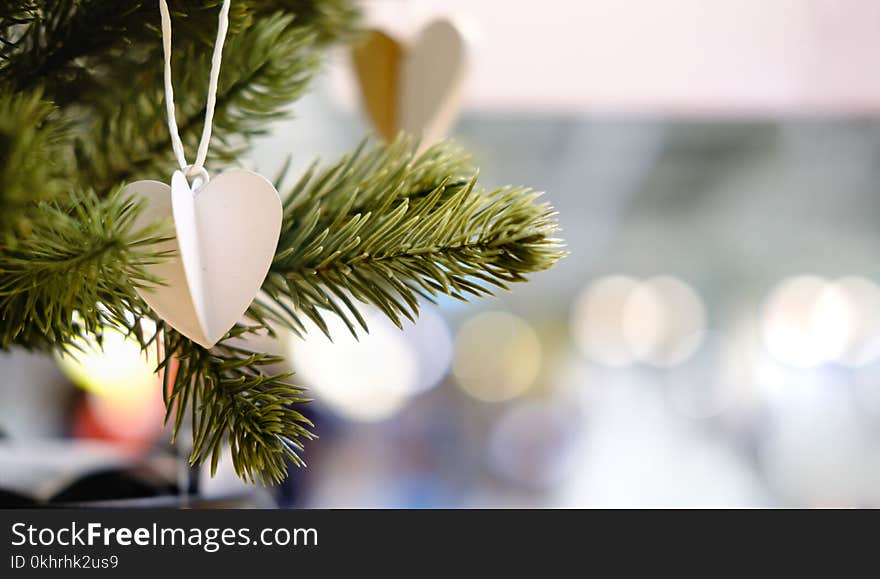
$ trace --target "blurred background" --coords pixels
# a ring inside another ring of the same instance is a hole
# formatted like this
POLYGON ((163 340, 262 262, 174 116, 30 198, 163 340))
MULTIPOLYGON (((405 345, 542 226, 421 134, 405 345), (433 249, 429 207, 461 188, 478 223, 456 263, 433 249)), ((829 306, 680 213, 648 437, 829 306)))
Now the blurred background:
MULTIPOLYGON (((479 0, 366 2, 371 22, 410 35, 437 16, 455 17, 473 38, 462 114, 449 135, 474 153, 486 188, 518 183, 540 189, 557 209, 570 255, 556 267, 491 300, 426 304, 420 321, 401 332, 377 313, 368 316, 372 332, 357 343, 341 330, 334 345, 318 333, 259 346, 284 353, 315 400, 309 410, 320 438, 307 446, 308 469, 295 469, 288 483, 271 491, 244 487, 224 464, 214 480, 202 475, 201 493, 260 506, 335 507, 647 507, 880 506, 880 104, 880 4, 857 0, 627 0, 619 2, 545 0, 541 5, 479 0)), ((0 446, 0 489, 36 488, 47 497, 65 486, 64 475, 116 466, 167 447, 160 390, 138 347, 118 339, 99 354, 59 361, 15 351, 0 354, 0 429, 10 442, 0 446), (80 439, 75 459, 59 440, 80 439)), ((348 54, 338 53, 293 113, 257 144, 249 164, 271 176, 292 154, 294 175, 318 155, 328 162, 349 151, 370 129, 360 108, 348 54)))

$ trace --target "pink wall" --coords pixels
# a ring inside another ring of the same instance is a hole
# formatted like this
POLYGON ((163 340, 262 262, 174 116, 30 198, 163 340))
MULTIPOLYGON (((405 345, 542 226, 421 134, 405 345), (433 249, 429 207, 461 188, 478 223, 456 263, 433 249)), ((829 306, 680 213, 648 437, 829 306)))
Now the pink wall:
POLYGON ((402 29, 417 28, 433 14, 457 14, 476 24, 474 63, 466 106, 502 110, 571 110, 702 114, 843 113, 880 111, 880 2, 873 0, 543 0, 539 2, 514 0, 401 0, 368 2, 373 19, 402 29))

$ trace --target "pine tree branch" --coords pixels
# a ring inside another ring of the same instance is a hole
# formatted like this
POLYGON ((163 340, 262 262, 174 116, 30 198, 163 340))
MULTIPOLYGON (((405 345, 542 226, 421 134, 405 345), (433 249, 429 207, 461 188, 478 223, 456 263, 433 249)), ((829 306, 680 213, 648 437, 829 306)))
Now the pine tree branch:
MULTIPOLYGON (((0 82, 8 83, 16 91, 29 90, 41 85, 55 102, 62 103, 81 97, 84 82, 88 85, 91 77, 102 76, 110 69, 131 73, 132 67, 153 62, 159 45, 159 12, 154 0, 47 0, 43 2, 23 1, 0 6, 0 82)), ((351 35, 360 14, 351 0, 255 0, 234 3, 229 11, 230 35, 234 36, 261 19, 280 13, 296 19, 296 26, 315 30, 320 44, 336 42, 351 35)), ((194 43, 209 50, 214 38, 214 28, 204 23, 215 21, 220 2, 216 0, 169 1, 175 24, 175 47, 188 48, 194 43)))
POLYGON ((140 206, 116 193, 103 200, 88 192, 77 196, 75 201, 42 203, 36 209, 38 214, 28 235, 19 237, 12 243, 0 243, 0 350, 16 345, 34 349, 64 349, 85 335, 99 335, 108 326, 133 330, 133 320, 146 313, 146 307, 135 293, 135 287, 146 283, 162 283, 146 273, 145 266, 169 256, 151 249, 160 239, 156 226, 133 232, 132 226, 140 206))
POLYGON ((286 458, 299 467, 304 465, 300 455, 303 449, 302 441, 315 438, 309 429, 314 425, 293 406, 309 401, 302 396, 302 390, 287 383, 290 374, 268 374, 263 372, 263 367, 282 362, 281 358, 253 351, 234 343, 240 338, 254 332, 260 328, 236 326, 223 341, 208 352, 171 329, 164 327, 164 359, 160 367, 165 378, 164 391, 169 393, 166 402, 169 420, 172 416, 175 438, 189 415, 193 432, 193 445, 190 460, 194 465, 210 459, 212 475, 216 470, 226 442, 229 446, 234 469, 239 476, 251 482, 279 483, 287 474, 286 458))
MULTIPOLYGON (((341 316, 353 334, 366 327, 360 304, 376 305, 395 322, 418 315, 419 300, 446 294, 460 299, 489 293, 552 265, 561 255, 553 210, 525 188, 480 191, 467 155, 441 145, 416 158, 413 144, 405 140, 368 150, 365 145, 328 170, 310 169, 285 198, 282 237, 262 294, 247 312, 257 326, 237 326, 215 347, 207 351, 159 322, 157 332, 145 332, 143 319, 154 316, 136 294, 138 285, 158 283, 144 268, 168 256, 150 249, 159 241, 156 227, 132 231, 139 206, 119 196, 119 181, 146 176, 165 178, 172 163, 163 107, 158 12, 152 0, 50 0, 23 2, 14 7, 0 5, 0 264, 0 349, 16 345, 47 350, 73 348, 85 337, 113 327, 135 337, 143 347, 161 346, 167 408, 177 434, 187 413, 193 415, 193 462, 211 461, 215 469, 223 444, 230 444, 236 473, 249 481, 274 482, 285 476, 286 460, 301 465, 302 442, 313 437, 308 420, 293 408, 305 400, 300 390, 270 368, 281 359, 249 350, 240 339, 282 325, 301 333, 310 318, 326 333, 325 313, 341 316)), ((221 81, 211 154, 222 163, 239 155, 249 136, 259 133, 299 95, 317 66, 320 45, 349 35, 357 14, 349 0, 257 0, 234 4, 221 81)), ((192 151, 200 135, 210 48, 219 0, 172 1, 175 24, 175 81, 179 124, 186 147, 192 151)))
POLYGON ((250 333, 269 331, 279 324, 301 334, 308 318, 329 335, 323 315, 329 312, 343 319, 352 333, 367 329, 359 304, 374 304, 399 325, 400 316, 416 317, 420 298, 430 298, 442 293, 464 299, 469 295, 481 295, 525 279, 526 274, 548 268, 563 254, 554 236, 558 228, 551 207, 534 202, 539 195, 522 188, 505 188, 489 193, 479 192, 467 155, 447 145, 436 146, 416 159, 412 142, 402 139, 394 144, 367 150, 363 145, 353 154, 323 172, 311 168, 285 198, 285 216, 277 254, 263 288, 264 297, 257 299, 247 313, 258 326, 237 326, 209 352, 173 331, 166 332, 164 369, 180 361, 177 373, 165 372, 168 406, 177 433, 189 411, 195 426, 192 462, 199 463, 210 459, 215 468, 223 441, 230 440, 236 473, 249 481, 272 482, 283 478, 285 457, 300 465, 301 442, 311 438, 309 422, 292 407, 304 401, 301 390, 287 383, 287 375, 264 374, 263 367, 281 359, 253 352, 237 344, 250 333))
MULTIPOLYGON (((250 137, 262 133, 270 122, 286 114, 285 106, 301 95, 319 64, 315 47, 315 33, 307 28, 291 26, 290 17, 277 16, 264 19, 228 41, 215 110, 211 157, 214 168, 230 162, 243 152, 250 137)), ((108 102, 103 109, 107 112, 95 115, 95 125, 83 130, 78 145, 78 156, 83 181, 105 188, 141 177, 164 178, 168 167, 175 166, 165 117, 161 70, 158 66, 145 73, 122 98, 129 110, 116 115, 110 111, 119 110, 117 102, 108 102)), ((179 55, 180 66, 174 66, 179 132, 187 150, 195 150, 200 137, 204 118, 206 76, 211 55, 203 51, 190 51, 179 55)))
POLYGON ((559 229, 551 206, 535 202, 540 194, 524 188, 503 188, 489 193, 476 190, 476 175, 459 172, 470 166, 466 155, 443 144, 416 158, 412 144, 403 138, 395 144, 366 152, 362 149, 318 176, 312 170, 298 183, 285 203, 285 218, 278 252, 263 288, 273 304, 259 299, 249 311, 254 321, 281 323, 298 334, 304 330, 304 316, 328 333, 321 312, 330 312, 340 317, 355 336, 358 326, 367 329, 355 302, 375 305, 400 327, 402 316, 414 320, 418 314, 420 298, 431 300, 441 293, 460 299, 493 293, 493 288, 507 289, 509 283, 524 281, 527 274, 550 268, 563 254, 559 240, 554 237, 559 229))
MULTIPOLYGON (((107 192, 121 182, 143 177, 164 178, 173 162, 165 119, 158 10, 154 1, 134 0, 121 7, 117 0, 51 0, 16 9, 0 8, 0 93, 14 94, 38 83, 45 100, 55 102, 55 121, 65 126, 75 140, 76 170, 68 170, 68 186, 107 192)), ((358 16, 350 0, 264 0, 234 4, 230 14, 230 35, 224 53, 224 61, 211 150, 214 170, 231 162, 246 149, 249 138, 263 132, 270 121, 289 113, 288 104, 300 96, 320 63, 320 47, 349 35, 358 16)), ((171 2, 175 31, 173 56, 179 128, 186 148, 194 149, 201 133, 211 49, 213 41, 218 0, 171 2)), ((69 157, 69 146, 62 156, 69 157)))
POLYGON ((318 42, 323 45, 340 42, 345 42, 354 36, 356 29, 356 24, 360 21, 361 15, 358 6, 350 0, 264 0, 253 3, 254 16, 263 18, 280 10, 286 14, 294 15, 299 23, 307 25, 317 33, 318 42))
MULTIPOLYGON (((322 316, 328 311, 343 318, 352 333, 367 328, 357 303, 375 304, 394 321, 417 316, 420 297, 430 298, 443 293, 463 299, 524 279, 526 274, 550 267, 560 256, 552 209, 534 201, 538 195, 517 187, 486 193, 477 191, 468 159, 461 151, 438 145, 416 159, 413 145, 403 139, 391 146, 359 151, 323 172, 309 170, 285 198, 285 217, 279 250, 263 289, 269 300, 256 301, 248 313, 259 324, 254 327, 237 326, 215 347, 207 351, 162 324, 166 402, 176 434, 189 414, 193 425, 192 462, 210 461, 214 470, 225 443, 230 445, 235 471, 246 480, 268 483, 284 478, 287 460, 301 465, 302 442, 312 438, 309 421, 294 407, 305 400, 300 389, 288 383, 289 375, 263 371, 280 358, 254 352, 238 344, 241 338, 279 322, 300 333, 306 316, 328 332, 322 316)), ((145 348, 158 337, 142 334, 140 318, 151 315, 133 291, 137 284, 154 283, 142 268, 165 256, 150 252, 155 229, 130 232, 138 208, 115 193, 103 202, 91 193, 70 207, 43 203, 41 227, 15 247, 0 247, 0 347, 16 344, 34 348, 62 348, 111 326, 135 335, 145 348)))
POLYGON ((50 0, 39 6, 34 4, 27 10, 21 10, 0 19, 0 28, 6 41, 0 55, 0 77, 16 91, 30 90, 38 86, 51 87, 49 93, 58 98, 73 98, 73 94, 65 93, 62 86, 56 88, 56 83, 60 78, 79 79, 72 65, 76 60, 109 47, 119 41, 119 31, 132 26, 137 18, 138 3, 129 3, 125 6, 103 2, 78 2, 74 0, 50 0))
POLYGON ((40 91, 30 93, 0 94, 0 232, 5 233, 7 228, 26 227, 29 208, 35 201, 54 199, 69 187, 71 160, 67 124, 58 121, 57 108, 43 99, 40 91))

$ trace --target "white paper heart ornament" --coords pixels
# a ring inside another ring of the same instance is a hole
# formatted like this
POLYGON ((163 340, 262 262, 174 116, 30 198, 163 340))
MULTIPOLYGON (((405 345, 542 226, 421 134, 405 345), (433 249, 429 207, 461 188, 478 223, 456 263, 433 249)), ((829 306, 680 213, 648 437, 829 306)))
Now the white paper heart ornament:
POLYGON ((157 181, 137 181, 127 186, 124 192, 146 202, 135 227, 141 227, 164 220, 173 225, 175 237, 157 249, 174 251, 175 257, 147 267, 147 271, 163 281, 165 285, 140 288, 138 292, 156 314, 185 336, 206 348, 213 346, 238 322, 257 294, 267 274, 277 248, 283 212, 279 195, 271 183, 259 174, 242 170, 229 170, 193 190, 180 170, 173 174, 170 186, 157 181))
POLYGON ((459 26, 446 19, 434 21, 424 28, 416 40, 409 42, 400 42, 381 30, 370 31, 361 43, 353 49, 352 58, 365 109, 379 135, 386 141, 392 141, 400 130, 420 136, 425 147, 442 138, 455 121, 461 105, 467 66, 467 41, 459 26))

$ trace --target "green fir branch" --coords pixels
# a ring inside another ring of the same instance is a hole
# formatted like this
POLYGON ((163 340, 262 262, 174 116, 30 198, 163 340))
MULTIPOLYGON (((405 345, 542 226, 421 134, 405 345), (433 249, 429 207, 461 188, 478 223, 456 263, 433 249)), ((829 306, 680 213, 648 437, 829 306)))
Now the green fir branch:
POLYGON ((355 336, 357 326, 367 329, 356 302, 374 305, 401 327, 401 316, 413 320, 418 314, 420 299, 432 300, 441 293, 458 299, 491 294, 495 288, 506 289, 510 283, 524 281, 527 274, 550 268, 562 255, 555 213, 548 204, 536 202, 540 194, 525 188, 509 187, 487 192, 476 189, 477 178, 465 153, 441 144, 416 157, 414 145, 402 138, 394 144, 367 151, 363 148, 320 174, 311 169, 294 188, 285 203, 285 216, 279 249, 263 288, 273 303, 257 300, 250 312, 256 321, 281 323, 299 334, 304 328, 304 316, 327 333, 321 312, 330 312, 340 317, 355 336))
POLYGON ((26 93, 0 94, 0 233, 7 227, 17 226, 20 231, 25 225, 33 202, 58 198, 70 185, 70 172, 72 157, 70 153, 69 133, 67 124, 58 120, 59 114, 53 104, 42 99, 40 91, 26 93))
POLYGON ((135 287, 149 283, 160 283, 145 271, 145 267, 168 256, 151 248, 163 239, 157 235, 157 225, 133 232, 133 224, 140 206, 117 192, 102 201, 93 192, 86 192, 70 202, 47 202, 39 205, 32 229, 28 235, 17 238, 14 243, 0 243, 0 350, 15 345, 36 349, 64 349, 85 335, 100 335, 105 327, 132 329, 132 318, 145 314, 145 306, 135 293, 135 287))
MULTIPOLYGON (((136 67, 155 62, 155 56, 161 55, 158 6, 154 0, 48 0, 41 2, 26 1, 8 2, 0 6, 0 81, 19 91, 42 86, 56 103, 80 100, 84 83, 88 85, 104 76, 121 80, 136 67)), ((255 0, 246 2, 233 2, 229 14, 231 37, 266 18, 281 13, 295 20, 294 26, 315 31, 320 44, 324 45, 350 38, 360 13, 350 0, 255 0)), ((186 49, 197 43, 200 49, 210 51, 215 35, 219 0, 169 0, 175 31, 175 48, 186 49)))
MULTIPOLYGON (((228 445, 236 472, 247 481, 269 483, 283 479, 288 464, 302 465, 303 443, 312 438, 310 422, 295 409, 306 400, 287 374, 272 369, 282 359, 250 350, 247 339, 283 327, 302 334, 309 319, 326 333, 325 315, 338 315, 354 335, 367 328, 360 307, 375 305, 399 326, 403 317, 415 319, 421 301, 445 294, 460 299, 494 292, 553 265, 562 255, 554 211, 532 191, 518 186, 484 191, 466 154, 446 144, 416 156, 416 144, 404 138, 391 145, 370 148, 365 144, 327 170, 313 166, 284 197, 284 217, 278 250, 260 295, 247 312, 255 326, 237 325, 216 347, 206 350, 159 322, 135 292, 139 286, 163 282, 148 275, 146 267, 170 256, 156 251, 160 224, 134 231, 139 205, 121 195, 122 183, 144 177, 165 179, 173 162, 165 119, 158 10, 154 0, 27 0, 0 5, 0 350, 15 346, 52 351, 67 350, 113 327, 160 351, 168 415, 176 436, 189 424, 193 429, 192 463, 217 462, 228 445)), ((215 169, 240 157, 250 139, 287 112, 317 69, 325 45, 351 37, 358 14, 351 0, 258 0, 234 3, 221 75, 211 151, 215 169)), ((220 0, 179 0, 170 2, 174 21, 174 68, 179 128, 187 151, 193 151, 202 129, 206 81, 220 0)))
POLYGON ((523 188, 504 188, 490 192, 479 191, 468 156, 446 143, 415 156, 416 145, 403 137, 394 144, 367 149, 365 145, 323 172, 312 167, 285 196, 285 215, 277 253, 262 292, 247 312, 255 327, 236 326, 218 345, 208 351, 173 331, 167 332, 165 366, 181 363, 173 381, 167 378, 168 406, 177 433, 188 418, 195 424, 192 462, 200 463, 210 459, 215 468, 223 440, 230 439, 236 473, 250 481, 271 482, 282 476, 285 457, 300 465, 301 441, 310 439, 309 423, 291 406, 304 401, 301 390, 287 383, 288 374, 263 373, 263 368, 282 360, 239 346, 242 338, 282 326, 302 335, 307 318, 329 336, 324 314, 339 315, 353 334, 368 330, 360 308, 366 303, 377 307, 400 326, 400 317, 416 319, 420 301, 444 294, 464 299, 524 280, 527 274, 551 267, 563 254, 555 235, 558 229, 551 206, 535 202, 539 194, 523 188))
MULTIPOLYGON (((245 151, 249 138, 263 133, 270 122, 287 114, 286 105, 301 95, 320 62, 315 51, 315 33, 306 28, 291 26, 290 16, 277 15, 262 20, 229 40, 225 52, 216 103, 211 146, 211 164, 215 168, 231 162, 245 151)), ((82 130, 77 145, 81 179, 100 188, 144 177, 163 178, 174 162, 165 114, 161 65, 157 63, 143 74, 123 95, 124 109, 118 107, 118 94, 113 94, 113 101, 103 103, 101 114, 95 115, 94 124, 82 130)), ((202 49, 190 49, 179 54, 173 68, 179 133, 187 151, 195 151, 201 135, 205 112, 205 90, 211 54, 202 49)))
POLYGON ((283 361, 281 357, 255 352, 235 342, 259 329, 236 325, 224 340, 209 351, 202 348, 163 324, 165 356, 160 366, 164 379, 163 389, 166 394, 167 420, 172 420, 175 439, 186 422, 192 430, 191 463, 198 465, 210 459, 212 475, 216 470, 226 443, 229 447, 234 470, 242 478, 250 482, 279 483, 287 474, 287 459, 297 466, 304 466, 301 456, 304 441, 315 438, 310 429, 314 424, 293 407, 307 401, 300 389, 288 383, 289 373, 275 374, 263 372, 263 368, 283 361))

